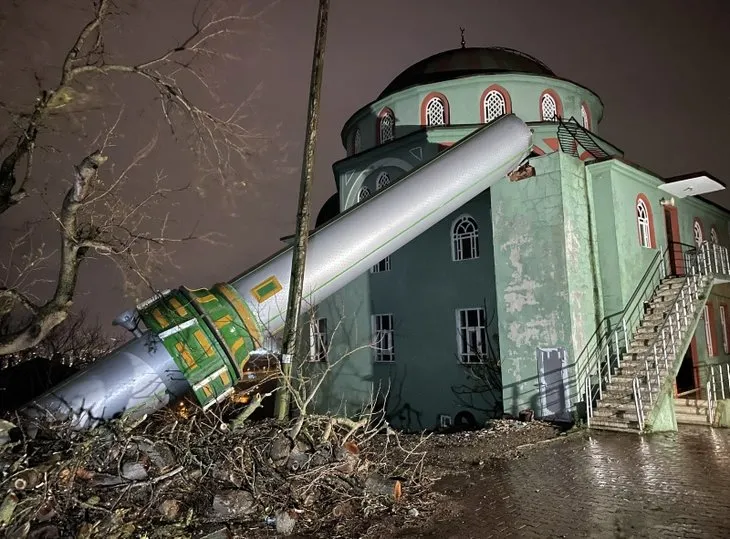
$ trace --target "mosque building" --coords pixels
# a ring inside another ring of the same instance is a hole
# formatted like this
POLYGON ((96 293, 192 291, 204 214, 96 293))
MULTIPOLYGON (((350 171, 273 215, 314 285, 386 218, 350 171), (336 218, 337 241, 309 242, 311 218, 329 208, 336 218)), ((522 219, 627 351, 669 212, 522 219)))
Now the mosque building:
POLYGON ((431 56, 405 69, 375 99, 352 114, 340 133, 348 156, 333 164, 336 192, 321 208, 316 227, 383 191, 472 132, 506 114, 515 114, 531 127, 534 145, 527 163, 311 310, 310 359, 313 369, 328 363, 332 371, 321 391, 319 406, 332 411, 355 410, 379 395, 394 426, 414 430, 478 422, 531 409, 536 417, 570 421, 582 417, 597 427, 635 430, 646 425, 671 430, 684 421, 708 421, 708 381, 730 361, 727 320, 730 291, 723 292, 728 269, 727 253, 730 213, 700 196, 725 187, 706 172, 666 179, 628 160, 617 146, 599 136, 605 105, 593 90, 560 76, 542 62, 519 51, 498 47, 469 47, 463 46, 431 56), (671 317, 680 305, 682 320, 671 317))

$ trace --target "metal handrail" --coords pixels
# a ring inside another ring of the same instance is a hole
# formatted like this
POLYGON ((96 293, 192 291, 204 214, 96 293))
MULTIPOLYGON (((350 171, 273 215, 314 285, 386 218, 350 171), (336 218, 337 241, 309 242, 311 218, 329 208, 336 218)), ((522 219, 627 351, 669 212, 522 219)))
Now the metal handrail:
MULTIPOLYGON (((577 357, 576 364, 580 365, 581 360, 602 328, 604 324, 618 317, 625 317, 629 306, 636 298, 640 290, 645 291, 648 287, 643 284, 649 276, 653 277, 659 267, 655 265, 660 258, 669 251, 668 247, 662 254, 659 250, 655 255, 627 303, 624 309, 603 318, 599 324, 599 326, 586 344, 583 349, 577 357)), ((602 343, 612 342, 611 338, 612 334, 622 328, 624 324, 613 328, 609 326, 605 330, 605 339, 602 343)), ((586 361, 583 368, 576 373, 579 378, 591 365, 586 361)), ((601 351, 605 348, 601 344, 597 344, 595 349, 601 351)), ((639 302, 631 310, 631 314, 639 306, 639 302)), ((624 341, 626 341, 626 335, 624 335, 624 341)))
POLYGON ((720 395, 720 399, 725 400, 726 396, 730 396, 730 362, 726 363, 709 365, 708 379, 706 385, 708 405, 708 420, 712 425, 715 420, 715 414, 718 397, 717 380, 719 377, 720 395))
MULTIPOLYGON (((639 431, 644 431, 644 417, 643 402, 640 398, 636 399, 635 397, 634 402, 636 410, 638 426, 639 426, 639 431)), ((636 376, 632 382, 632 388, 635 395, 641 395, 641 389, 638 378, 636 376)))
MULTIPOLYGON (((651 386, 651 381, 653 377, 658 389, 660 382, 659 358, 657 356, 657 347, 661 342, 663 353, 664 369, 668 370, 668 359, 666 343, 667 339, 665 332, 669 329, 669 339, 673 354, 676 354, 676 349, 673 323, 675 311, 677 315, 676 329, 678 336, 688 323, 687 308, 687 294, 693 300, 688 304, 692 315, 695 311, 694 301, 698 298, 693 297, 693 289, 696 295, 698 275, 702 275, 702 268, 697 264, 697 274, 695 270, 695 264, 690 263, 692 274, 687 276, 683 282, 675 298, 666 310, 669 314, 663 321, 656 332, 656 336, 647 348, 651 351, 653 362, 653 376, 650 376, 649 359, 649 354, 644 355, 644 375, 647 385, 649 400, 649 405, 653 406, 653 400, 651 386), (683 317, 680 317, 679 308, 681 298, 683 317), (685 289, 690 290, 685 295, 685 289)), ((635 397, 641 398, 640 391, 635 397)), ((700 254, 704 247, 704 243, 700 249, 700 254)), ((695 260, 700 261, 701 254, 695 260)))
MULTIPOLYGON (((641 387, 641 379, 645 379, 649 397, 649 407, 653 405, 651 382, 653 377, 658 389, 661 379, 658 351, 660 345, 664 362, 664 372, 669 370, 667 341, 671 342, 669 346, 672 356, 676 356, 677 349, 676 340, 681 341, 683 337, 681 333, 689 324, 689 317, 688 308, 693 316, 696 311, 695 301, 699 298, 699 279, 711 274, 730 274, 730 265, 728 261, 728 253, 726 248, 705 241, 701 245, 696 256, 690 261, 689 268, 691 272, 687 275, 674 300, 667 310, 669 314, 660 326, 655 338, 647 349, 652 351, 644 356, 644 372, 634 377, 633 386, 633 393, 634 399, 637 403, 637 412, 641 408, 643 416, 644 405, 641 387), (653 370, 649 365, 649 357, 650 353, 653 360, 653 370), (713 260, 709 259, 710 246, 712 246, 713 260), (676 336, 673 323, 676 319, 676 336), (720 255, 718 264, 718 250, 720 255), (680 300, 682 309, 680 313, 680 300)), ((641 421, 640 430, 644 430, 641 421)), ((708 413, 710 407, 708 401, 708 413)))
POLYGON ((602 398, 604 375, 610 384, 612 373, 612 352, 615 360, 616 367, 620 367, 621 345, 625 351, 629 352, 629 334, 633 333, 635 324, 641 320, 640 316, 632 323, 633 316, 651 294, 647 295, 647 291, 656 289, 655 277, 660 274, 659 281, 666 276, 665 258, 670 252, 670 246, 663 251, 657 251, 626 304, 624 309, 604 318, 577 358, 576 364, 580 365, 583 358, 583 364, 575 375, 578 380, 583 380, 587 411, 586 417, 589 424, 592 416, 592 391, 591 376, 596 375, 598 379, 598 398, 602 398), (608 327, 597 337, 605 324, 618 317, 621 319, 621 323, 612 328, 608 327), (595 339, 595 346, 587 352, 595 339))

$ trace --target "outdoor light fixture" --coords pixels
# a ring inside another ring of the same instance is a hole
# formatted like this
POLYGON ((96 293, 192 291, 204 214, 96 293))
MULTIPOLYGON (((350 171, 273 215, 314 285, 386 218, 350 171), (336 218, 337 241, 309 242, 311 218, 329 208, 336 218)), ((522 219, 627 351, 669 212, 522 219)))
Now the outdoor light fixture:
POLYGON ((666 179, 664 184, 660 185, 659 189, 677 198, 683 198, 690 196, 701 195, 712 192, 720 191, 725 189, 725 185, 716 178, 704 171, 695 173, 666 179))

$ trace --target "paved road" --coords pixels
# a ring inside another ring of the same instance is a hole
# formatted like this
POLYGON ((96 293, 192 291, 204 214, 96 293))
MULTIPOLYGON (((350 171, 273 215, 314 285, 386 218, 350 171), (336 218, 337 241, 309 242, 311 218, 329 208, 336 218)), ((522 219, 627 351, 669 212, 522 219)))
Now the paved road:
POLYGON ((456 538, 551 537, 644 538, 730 538, 730 430, 713 430, 703 427, 683 427, 679 433, 657 434, 647 437, 609 433, 596 433, 587 438, 572 437, 533 448, 520 459, 496 463, 478 473, 444 484, 455 504, 455 515, 437 524, 423 537, 456 538))

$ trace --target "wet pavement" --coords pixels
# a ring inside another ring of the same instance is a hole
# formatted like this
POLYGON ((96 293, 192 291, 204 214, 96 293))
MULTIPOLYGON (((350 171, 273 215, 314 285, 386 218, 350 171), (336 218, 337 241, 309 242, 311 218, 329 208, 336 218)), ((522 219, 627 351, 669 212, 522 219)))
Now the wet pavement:
POLYGON ((548 537, 572 537, 730 538, 730 430, 683 426, 678 433, 656 434, 646 437, 617 433, 592 433, 588 436, 571 436, 530 449, 517 459, 497 462, 454 478, 444 480, 438 489, 448 496, 450 510, 421 537, 459 538, 548 537))

